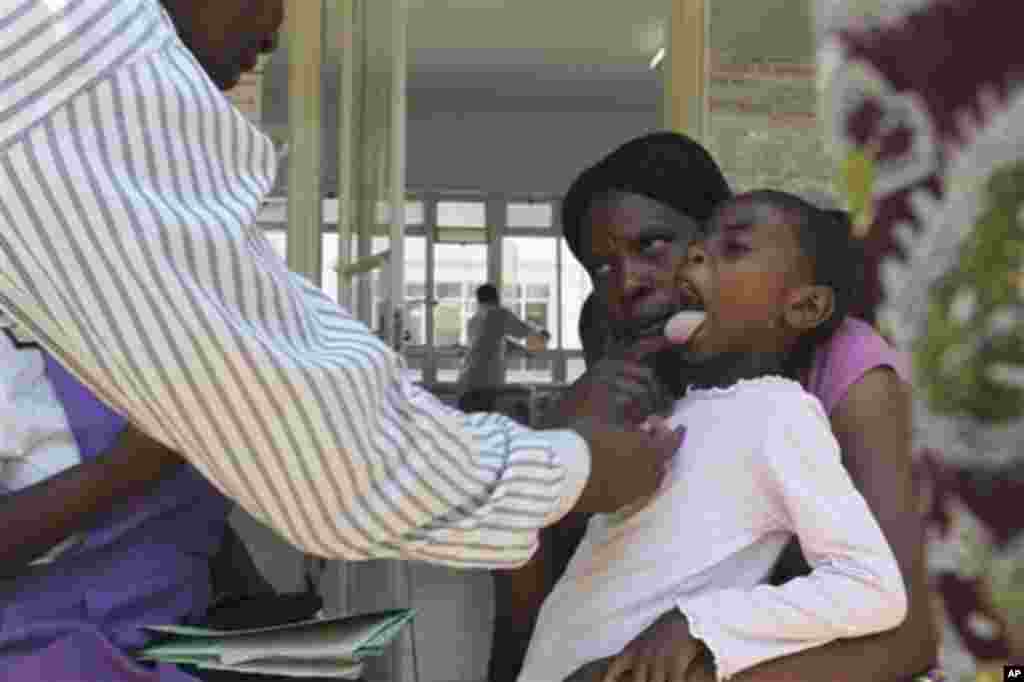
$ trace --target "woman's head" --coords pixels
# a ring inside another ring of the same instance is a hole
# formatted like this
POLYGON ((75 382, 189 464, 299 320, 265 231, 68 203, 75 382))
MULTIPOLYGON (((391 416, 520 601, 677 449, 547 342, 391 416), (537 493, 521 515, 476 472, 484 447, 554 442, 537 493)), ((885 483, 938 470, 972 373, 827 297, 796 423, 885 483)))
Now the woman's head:
POLYGON ((681 283, 684 300, 704 306, 708 318, 690 345, 700 355, 718 355, 726 353, 789 355, 800 354, 828 339, 851 309, 857 293, 860 273, 860 257, 847 223, 840 212, 822 210, 793 195, 777 191, 763 190, 739 196, 721 206, 709 223, 705 240, 691 247, 681 283))
POLYGON ((562 204, 562 227, 569 248, 592 276, 606 308, 613 333, 618 337, 645 334, 674 311, 676 273, 685 262, 686 248, 718 204, 732 195, 721 171, 706 150, 687 136, 669 132, 645 135, 623 145, 583 173, 573 182, 562 204))

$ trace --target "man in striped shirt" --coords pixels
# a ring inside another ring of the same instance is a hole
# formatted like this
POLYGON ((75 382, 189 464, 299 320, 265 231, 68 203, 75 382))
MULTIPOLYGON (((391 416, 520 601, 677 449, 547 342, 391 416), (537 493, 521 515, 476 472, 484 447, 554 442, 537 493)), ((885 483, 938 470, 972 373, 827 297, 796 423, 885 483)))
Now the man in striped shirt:
POLYGON ((223 55, 225 70, 214 83, 203 71, 156 0, 13 0, 0 8, 0 306, 108 403, 151 436, 182 454, 225 494, 307 553, 355 560, 392 557, 471 567, 509 567, 526 561, 536 546, 537 531, 573 508, 607 512, 655 490, 663 462, 678 446, 676 434, 616 430, 591 419, 565 431, 532 432, 499 415, 465 415, 445 407, 405 378, 400 359, 314 286, 287 269, 252 223, 276 173, 274 148, 217 90, 259 53, 270 31, 245 44, 227 40, 212 16, 235 17, 227 27, 280 24, 280 1, 219 0, 216 11, 200 0, 168 0, 196 21, 178 20, 178 28, 196 54, 223 55))

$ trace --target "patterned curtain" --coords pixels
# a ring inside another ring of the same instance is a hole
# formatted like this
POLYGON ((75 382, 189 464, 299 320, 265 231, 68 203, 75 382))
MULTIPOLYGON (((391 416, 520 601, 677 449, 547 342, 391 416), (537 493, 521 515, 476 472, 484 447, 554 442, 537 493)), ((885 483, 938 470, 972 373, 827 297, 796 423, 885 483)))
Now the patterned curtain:
POLYGON ((817 0, 817 22, 824 111, 846 196, 881 260, 878 323, 896 343, 914 354, 918 404, 916 429, 922 512, 926 515, 937 619, 942 626, 942 665, 954 679, 1001 679, 1004 662, 1024 660, 1024 518, 1014 503, 1024 491, 1024 463, 1017 444, 1024 441, 1024 321, 1021 283, 1024 228, 1024 43, 1019 36, 1021 4, 997 0, 817 0))

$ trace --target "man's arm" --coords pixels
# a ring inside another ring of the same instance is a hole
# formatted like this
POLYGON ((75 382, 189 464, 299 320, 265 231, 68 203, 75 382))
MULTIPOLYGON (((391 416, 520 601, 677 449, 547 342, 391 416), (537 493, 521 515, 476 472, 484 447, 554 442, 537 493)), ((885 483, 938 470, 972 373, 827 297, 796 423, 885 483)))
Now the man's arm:
POLYGON ((154 0, 89 0, 68 4, 31 0, 15 9, 0 8, 0 55, 24 68, 0 83, 0 159, 0 305, 97 395, 148 434, 179 453, 228 496, 295 546, 314 555, 345 559, 404 558, 465 567, 510 567, 526 562, 536 547, 538 531, 576 506, 608 511, 656 489, 662 459, 672 446, 620 429, 610 441, 595 429, 537 432, 495 414, 465 415, 449 409, 407 377, 401 358, 309 281, 289 270, 253 222, 276 176, 276 149, 209 81, 154 0))
POLYGON ((504 320, 504 335, 516 338, 522 338, 534 334, 540 333, 540 329, 534 325, 521 319, 509 310, 502 308, 504 320))
POLYGON ((70 468, 50 478, 0 498, 0 562, 4 577, 16 576, 27 564, 70 536, 88 528, 96 518, 127 498, 144 492, 182 463, 181 457, 130 426, 122 432, 115 445, 104 454, 70 468))
POLYGON ((916 507, 911 478, 911 408, 909 388, 889 369, 874 369, 854 385, 832 413, 833 430, 842 449, 844 465, 882 528, 900 567, 908 597, 908 615, 902 625, 880 634, 855 639, 839 640, 825 646, 759 665, 734 677, 735 682, 864 682, 903 682, 935 665, 937 642, 930 606, 925 567, 923 526, 916 507))

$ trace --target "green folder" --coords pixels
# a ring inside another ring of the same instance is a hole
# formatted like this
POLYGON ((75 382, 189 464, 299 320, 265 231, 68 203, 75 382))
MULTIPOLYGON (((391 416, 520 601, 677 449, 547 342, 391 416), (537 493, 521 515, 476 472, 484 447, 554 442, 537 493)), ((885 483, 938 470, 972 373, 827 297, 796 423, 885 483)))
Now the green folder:
POLYGON ((137 652, 136 657, 145 660, 192 665, 200 668, 301 677, 335 677, 339 679, 357 679, 362 672, 362 659, 383 655, 413 614, 412 610, 400 609, 332 618, 307 620, 280 626, 227 631, 187 626, 152 626, 147 629, 165 635, 159 641, 137 652))

